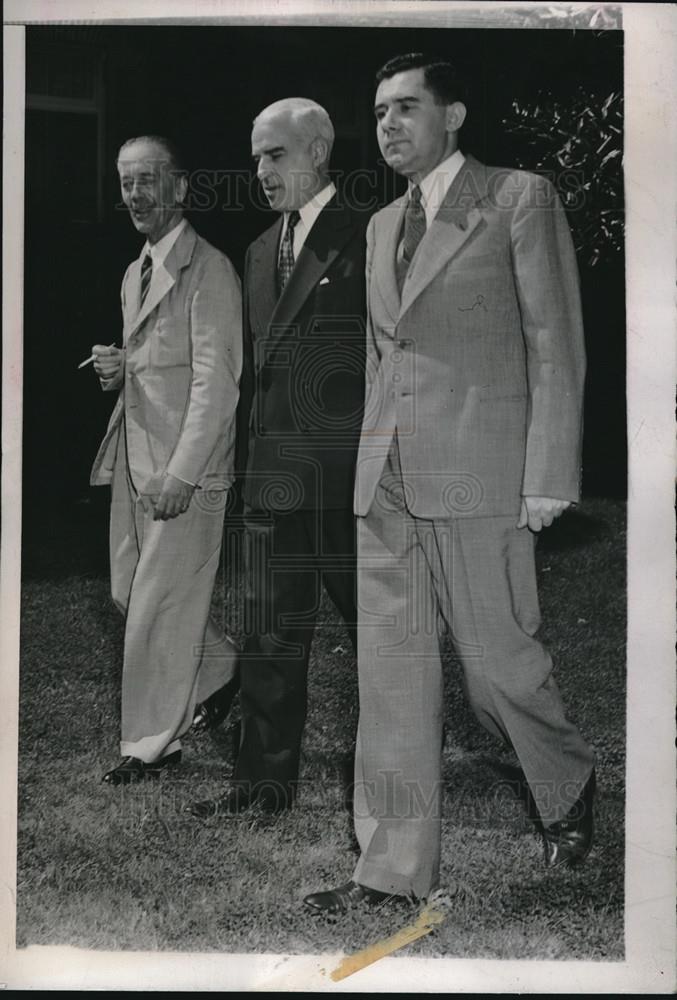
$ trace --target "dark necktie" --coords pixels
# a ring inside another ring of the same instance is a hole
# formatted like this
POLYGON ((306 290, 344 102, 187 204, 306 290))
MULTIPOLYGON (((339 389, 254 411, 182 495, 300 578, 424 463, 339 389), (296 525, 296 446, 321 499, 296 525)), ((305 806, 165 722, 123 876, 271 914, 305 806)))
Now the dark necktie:
POLYGON ((404 229, 401 248, 401 255, 397 269, 399 286, 401 291, 405 276, 418 246, 426 231, 426 220, 425 211, 421 203, 421 190, 417 184, 411 191, 404 218, 404 229))
POLYGON ((286 284, 289 279, 295 263, 293 248, 293 237, 294 229, 300 219, 300 215, 298 211, 294 210, 289 213, 285 234, 281 242, 280 247, 278 263, 278 293, 281 293, 286 284))
POLYGON ((150 284, 152 275, 152 258, 150 253, 146 253, 142 261, 141 268, 140 302, 140 307, 143 306, 150 284))

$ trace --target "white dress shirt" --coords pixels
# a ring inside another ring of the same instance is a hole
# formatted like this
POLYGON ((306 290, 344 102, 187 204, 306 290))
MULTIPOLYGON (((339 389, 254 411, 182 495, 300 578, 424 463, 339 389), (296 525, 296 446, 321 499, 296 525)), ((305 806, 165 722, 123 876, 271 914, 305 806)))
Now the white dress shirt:
MULTIPOLYGON (((426 227, 429 229, 432 222, 446 196, 451 185, 465 161, 465 156, 458 148, 454 153, 441 162, 419 182, 421 193, 421 203, 424 209, 426 217, 426 227)), ((410 184, 410 192, 414 185, 410 184)))
MULTIPOLYGON (((296 261, 311 229, 321 211, 336 193, 335 183, 330 182, 299 210, 300 217, 293 231, 293 247, 294 261, 296 261)), ((285 212, 280 241, 280 245, 284 238, 288 224, 289 212, 285 212)))
POLYGON ((159 265, 163 264, 171 249, 175 243, 186 224, 186 219, 182 218, 167 234, 154 244, 150 244, 147 240, 141 252, 140 259, 142 262, 146 253, 150 253, 152 259, 153 273, 159 265))

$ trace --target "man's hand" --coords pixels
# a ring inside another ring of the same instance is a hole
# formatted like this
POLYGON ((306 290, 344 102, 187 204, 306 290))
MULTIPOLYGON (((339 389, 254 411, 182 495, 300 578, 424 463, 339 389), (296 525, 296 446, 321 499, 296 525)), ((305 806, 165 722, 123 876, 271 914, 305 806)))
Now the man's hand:
POLYGON ((94 359, 93 366, 98 376, 104 380, 108 380, 118 375, 122 365, 123 351, 115 347, 100 345, 93 345, 92 352, 94 359))
POLYGON ((167 473, 155 507, 153 520, 168 520, 176 517, 186 511, 190 503, 195 487, 167 473))
POLYGON ((520 516, 517 525, 517 529, 527 527, 532 531, 537 533, 544 527, 550 526, 554 520, 562 514, 564 510, 571 506, 572 502, 545 497, 527 496, 522 499, 520 516))

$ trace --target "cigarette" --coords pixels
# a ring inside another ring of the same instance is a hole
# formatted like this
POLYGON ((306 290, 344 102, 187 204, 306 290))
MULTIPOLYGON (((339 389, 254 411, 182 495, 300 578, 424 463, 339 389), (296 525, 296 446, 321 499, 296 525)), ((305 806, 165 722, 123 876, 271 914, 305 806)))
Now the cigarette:
MULTIPOLYGON (((96 357, 93 353, 91 356, 83 361, 77 366, 78 370, 86 366, 94 361, 96 357)), ((114 342, 107 347, 111 348, 115 346, 114 342)))

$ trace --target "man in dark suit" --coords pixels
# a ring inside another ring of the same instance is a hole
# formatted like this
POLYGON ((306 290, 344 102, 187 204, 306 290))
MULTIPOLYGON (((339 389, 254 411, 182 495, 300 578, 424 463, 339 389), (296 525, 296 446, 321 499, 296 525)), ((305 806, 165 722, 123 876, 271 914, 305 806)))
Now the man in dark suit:
POLYGON ((484 727, 513 746, 541 816, 546 865, 579 866, 591 850, 595 755, 566 714, 553 676, 551 657, 535 637, 539 622, 533 535, 578 500, 585 356, 575 253, 563 209, 548 180, 520 171, 487 167, 458 149, 458 132, 467 114, 451 64, 416 53, 391 60, 378 74, 375 111, 379 144, 387 164, 410 181, 408 193, 372 217, 367 236, 368 313, 367 398, 356 476, 355 510, 358 517, 360 717, 356 752, 355 829, 362 853, 351 882, 305 898, 314 911, 339 912, 359 902, 379 902, 391 895, 425 898, 439 881, 441 797, 442 672, 435 621, 446 622, 462 665, 468 698, 484 727))
POLYGON ((240 811, 255 802, 272 813, 289 807, 294 801, 306 707, 306 679, 310 647, 323 584, 345 621, 356 646, 355 549, 353 503, 354 469, 363 410, 365 325, 364 248, 365 220, 342 201, 327 173, 335 131, 325 110, 310 100, 292 97, 269 106, 254 120, 251 149, 266 198, 281 217, 247 251, 244 285, 244 363, 239 420, 240 436, 249 440, 243 496, 246 556, 246 638, 241 663, 242 738, 231 790, 221 799, 193 804, 190 811, 199 816, 240 811))

